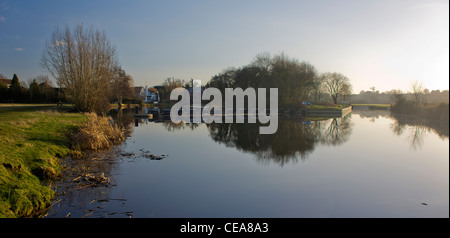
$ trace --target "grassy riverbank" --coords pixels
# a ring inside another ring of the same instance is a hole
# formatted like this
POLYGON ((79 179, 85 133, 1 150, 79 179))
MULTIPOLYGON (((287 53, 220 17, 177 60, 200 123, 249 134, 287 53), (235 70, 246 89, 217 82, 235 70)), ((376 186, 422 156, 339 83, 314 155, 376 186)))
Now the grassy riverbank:
POLYGON ((55 179, 61 175, 61 159, 70 153, 80 155, 89 150, 104 150, 123 141, 125 137, 122 129, 110 123, 108 118, 98 116, 94 114, 70 113, 71 107, 57 107, 53 105, 36 105, 27 104, 23 105, 0 105, 0 217, 32 217, 48 207, 54 194, 50 187, 45 185, 45 181, 55 179))
POLYGON ((340 110, 344 108, 344 106, 340 104, 332 105, 318 105, 312 104, 314 105, 308 106, 307 110, 309 111, 313 111, 330 110, 340 110))
POLYGON ((87 121, 89 116, 77 113, 49 111, 53 106, 43 106, 11 107, 0 107, 0 217, 31 217, 38 211, 47 207, 50 203, 53 193, 50 188, 42 184, 43 180, 57 177, 60 172, 59 159, 66 155, 70 150, 71 142, 67 135, 79 128, 82 123, 87 121))

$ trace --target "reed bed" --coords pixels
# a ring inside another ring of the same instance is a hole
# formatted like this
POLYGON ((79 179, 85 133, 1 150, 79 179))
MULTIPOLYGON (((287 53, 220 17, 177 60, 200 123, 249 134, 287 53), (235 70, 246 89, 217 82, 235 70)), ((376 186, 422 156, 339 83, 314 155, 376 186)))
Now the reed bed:
POLYGON ((112 123, 111 122, 111 118, 103 116, 98 116, 94 113, 90 113, 88 121, 81 126, 79 130, 72 135, 72 146, 74 150, 83 151, 99 151, 109 149, 113 146, 119 144, 124 141, 126 137, 125 134, 124 129, 112 123))

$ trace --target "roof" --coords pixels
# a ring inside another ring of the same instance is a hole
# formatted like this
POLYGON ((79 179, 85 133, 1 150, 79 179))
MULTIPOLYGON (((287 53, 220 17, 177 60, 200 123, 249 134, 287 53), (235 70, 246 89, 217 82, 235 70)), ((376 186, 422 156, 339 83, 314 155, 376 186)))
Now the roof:
POLYGON ((140 94, 142 92, 143 88, 144 87, 134 87, 134 93, 136 94, 140 94))
POLYGON ((11 84, 11 81, 13 80, 7 79, 0 79, 0 82, 7 84, 11 84))
POLYGON ((42 82, 44 83, 40 83, 39 86, 41 87, 54 88, 49 84, 47 83, 49 82, 42 82))
POLYGON ((155 93, 158 93, 158 90, 155 88, 148 88, 148 91, 155 93))

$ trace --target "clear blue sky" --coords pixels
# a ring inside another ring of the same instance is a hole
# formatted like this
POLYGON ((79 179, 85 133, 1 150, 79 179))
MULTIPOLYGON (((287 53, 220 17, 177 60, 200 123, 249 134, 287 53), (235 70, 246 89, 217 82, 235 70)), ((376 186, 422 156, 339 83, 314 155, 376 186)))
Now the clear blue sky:
POLYGON ((200 79, 205 83, 215 74, 230 66, 239 67, 250 63, 257 53, 266 52, 273 54, 284 52, 289 56, 313 64, 319 72, 340 72, 350 78, 356 93, 374 86, 381 92, 395 88, 407 90, 413 80, 423 81, 424 86, 430 89, 449 89, 449 0, 412 0, 336 1, 318 0, 302 1, 264 0, 246 1, 242 0, 202 1, 101 1, 97 0, 83 1, 67 1, 45 0, 36 1, 14 0, 0 0, 0 73, 9 77, 16 73, 23 82, 36 75, 47 74, 39 64, 45 41, 49 39, 55 27, 73 26, 80 22, 106 32, 117 49, 121 66, 135 79, 135 85, 158 85, 167 77, 175 77, 185 79, 200 79))

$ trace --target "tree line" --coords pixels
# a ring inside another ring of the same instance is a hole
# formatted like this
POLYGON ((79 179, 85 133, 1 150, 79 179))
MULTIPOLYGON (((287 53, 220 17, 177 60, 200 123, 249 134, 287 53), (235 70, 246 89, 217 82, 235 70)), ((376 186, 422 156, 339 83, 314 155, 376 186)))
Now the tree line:
POLYGON ((54 87, 53 83, 47 76, 39 75, 35 77, 28 79, 28 83, 21 82, 16 74, 14 74, 10 82, 9 86, 3 80, 9 80, 7 77, 0 73, 0 79, 4 79, 0 82, 0 102, 7 103, 56 103, 61 95, 58 93, 58 89, 54 87))
POLYGON ((375 88, 375 86, 370 87, 370 90, 362 90, 357 94, 353 94, 348 98, 352 103, 359 104, 390 104, 394 105, 400 102, 402 103, 407 101, 418 106, 424 106, 432 104, 447 103, 449 102, 449 90, 430 90, 425 87, 422 82, 418 81, 411 81, 409 88, 405 90, 399 89, 392 89, 387 91, 381 92, 375 88))
MULTIPOLYGON (((278 101, 280 106, 285 107, 299 107, 304 100, 323 101, 328 94, 336 105, 342 97, 351 95, 352 89, 350 81, 346 76, 340 73, 334 72, 319 73, 314 66, 306 62, 291 58, 284 53, 272 56, 268 53, 260 53, 254 57, 254 60, 249 64, 239 68, 231 67, 225 69, 211 78, 205 86, 206 88, 211 87, 218 88, 223 94, 226 88, 278 88, 279 97, 278 101)), ((169 100, 171 90, 178 87, 192 87, 193 80, 187 82, 181 79, 172 78, 166 79, 162 85, 162 89, 163 100, 169 100)))
MULTIPOLYGON (((65 95, 65 88, 55 87, 54 83, 47 75, 38 75, 29 79, 25 82, 19 80, 19 77, 15 73, 9 83, 5 83, 10 79, 0 73, 0 84, 0 103, 69 103, 65 95)), ((118 76, 113 82, 109 90, 110 95, 108 97, 109 102, 117 102, 120 104, 126 99, 133 99, 134 95, 132 90, 133 80, 131 76, 127 75, 123 69, 118 68, 118 76)))
POLYGON ((262 53, 255 56, 253 61, 249 64, 239 68, 230 67, 215 75, 211 79, 206 85, 206 87, 213 87, 217 88, 223 92, 227 88, 247 88, 251 87, 256 88, 278 88, 279 98, 279 105, 283 107, 297 107, 307 100, 319 101, 323 100, 325 94, 329 94, 336 105, 340 97, 351 94, 352 88, 350 81, 347 77, 340 73, 334 72, 319 73, 314 66, 306 62, 291 58, 283 53, 272 56, 267 53, 262 53))

